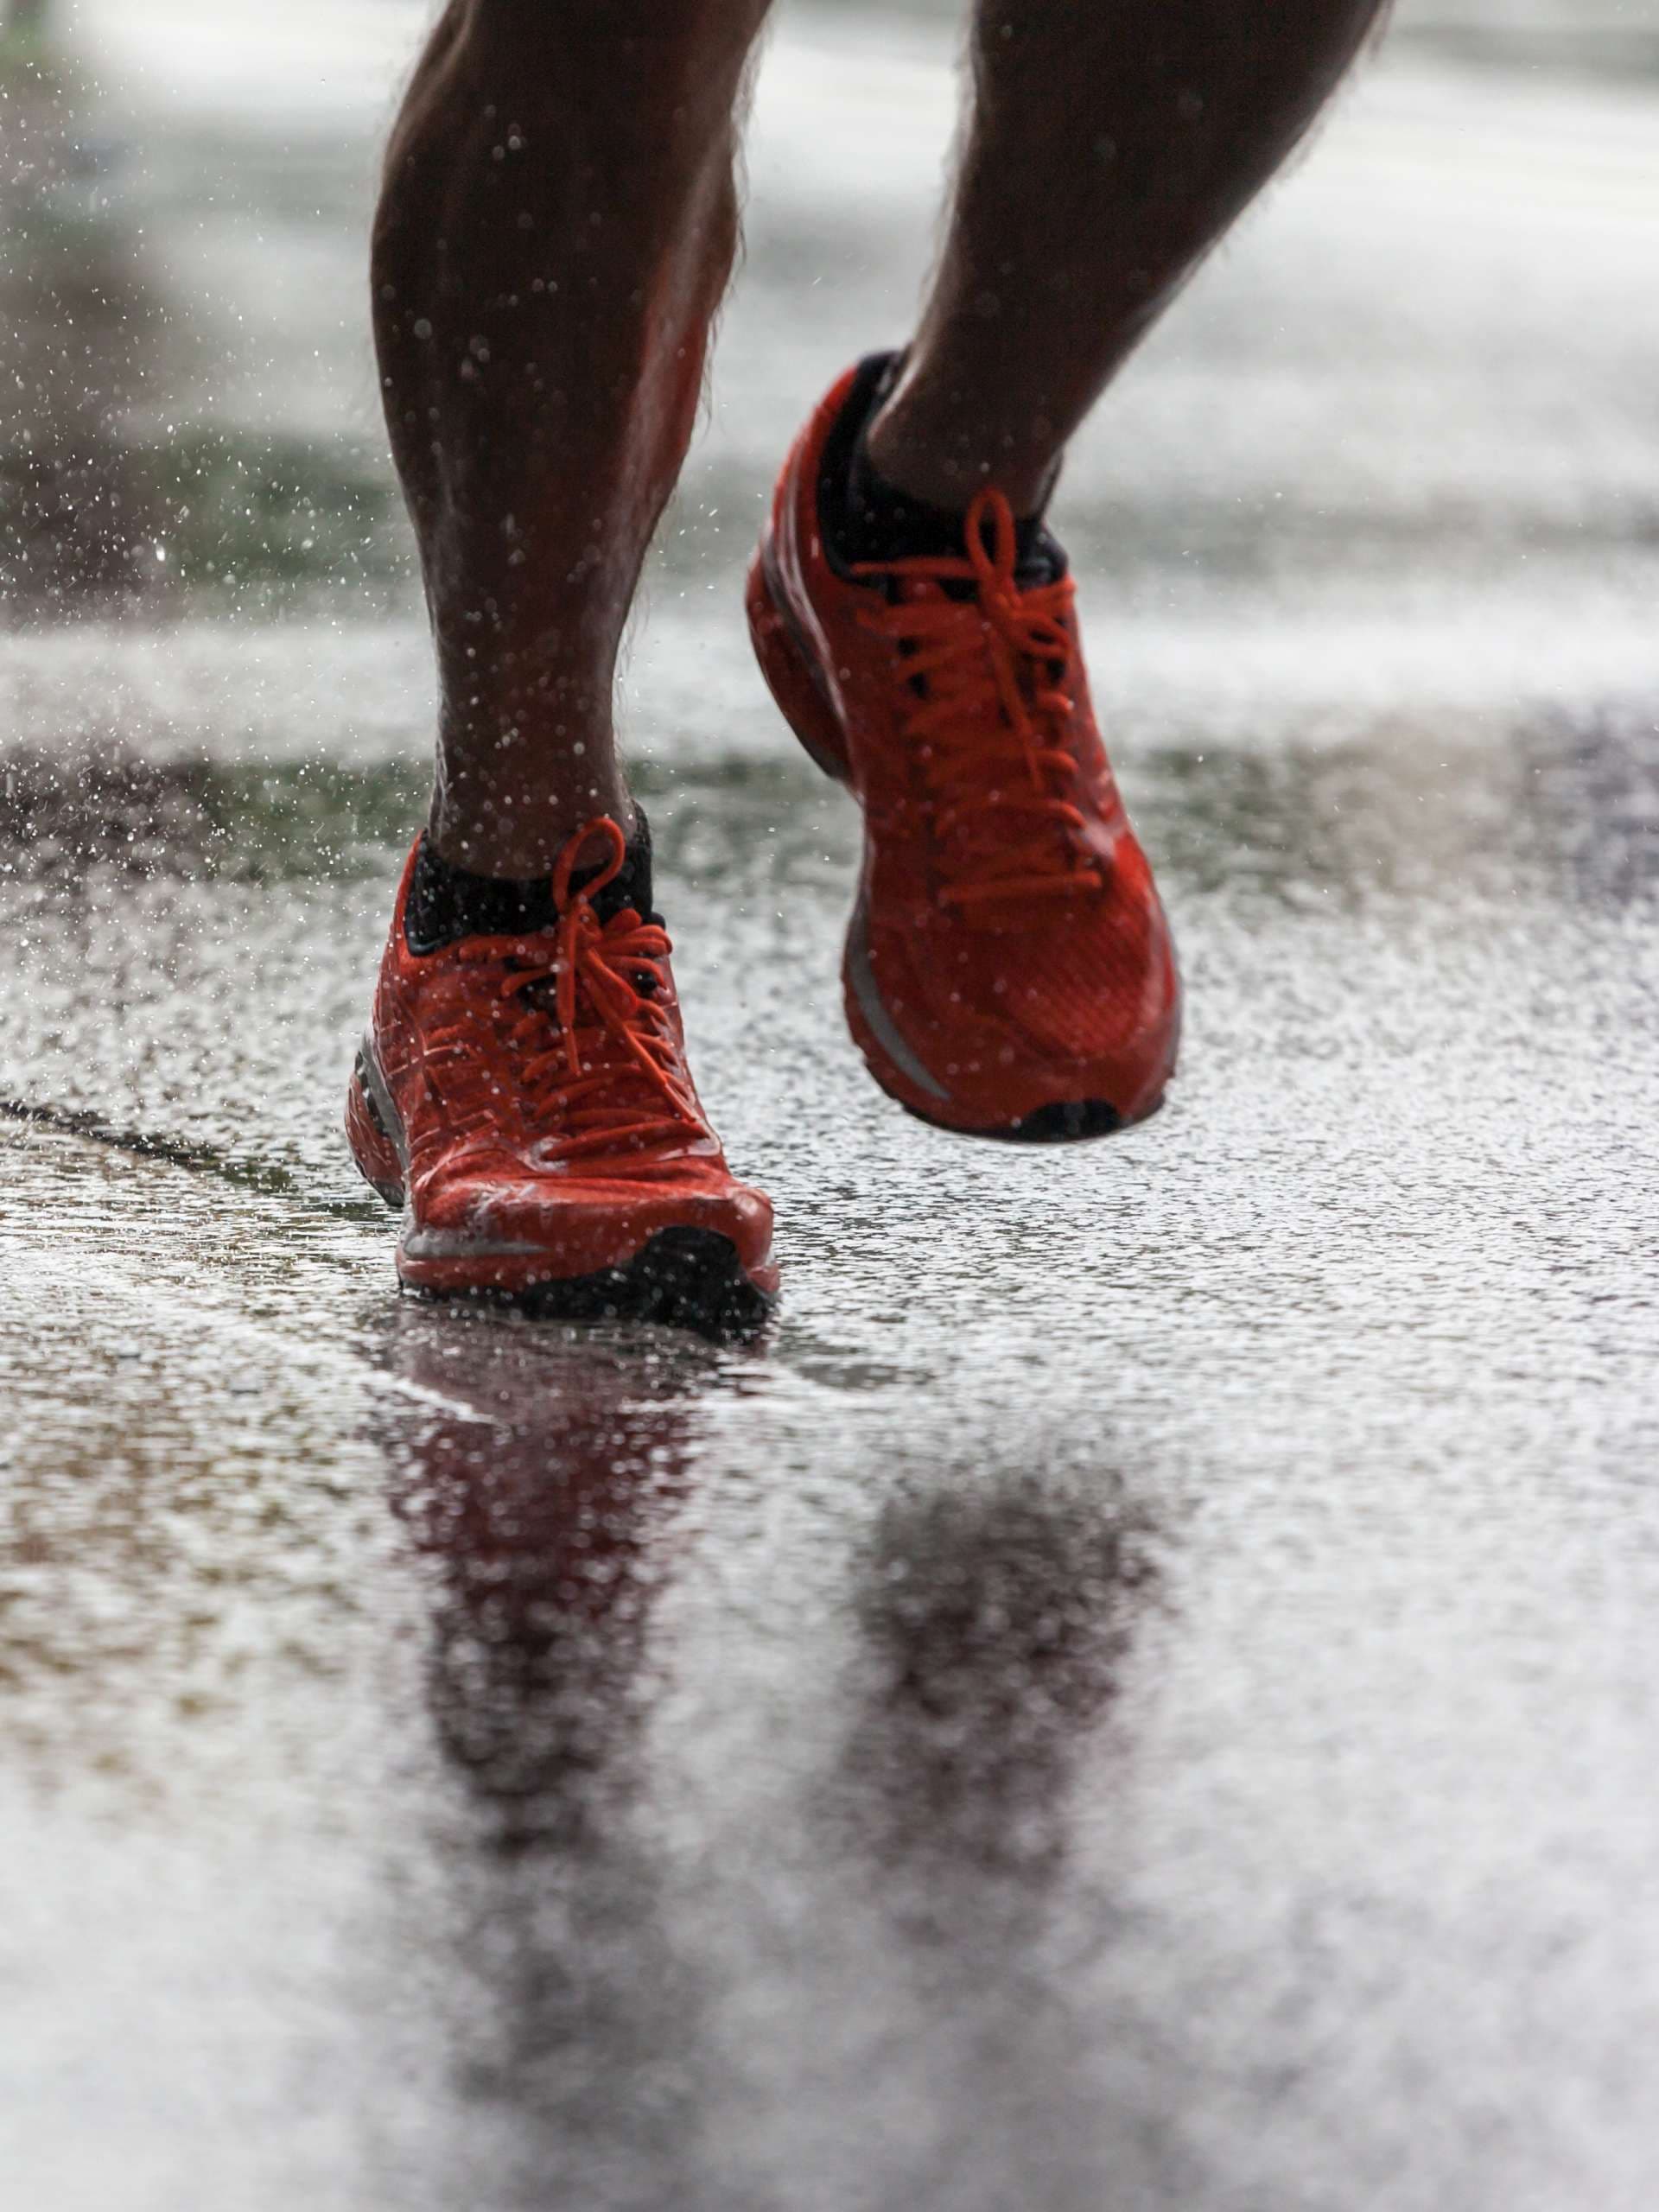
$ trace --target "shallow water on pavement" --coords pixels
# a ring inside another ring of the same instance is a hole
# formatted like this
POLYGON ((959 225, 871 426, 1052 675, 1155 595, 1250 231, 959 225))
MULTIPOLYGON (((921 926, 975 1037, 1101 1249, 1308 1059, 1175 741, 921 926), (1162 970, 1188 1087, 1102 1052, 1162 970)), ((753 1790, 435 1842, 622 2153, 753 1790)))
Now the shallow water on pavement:
POLYGON ((1655 84, 1451 65, 1408 40, 1174 317, 1072 463, 1063 511, 1123 782, 1166 887, 1191 993, 1185 1069, 1162 1116, 1122 1140, 1060 1154, 960 1145, 900 1116, 868 1085, 840 1023, 835 976, 856 824, 783 734, 747 661, 734 589, 770 471, 801 407, 849 352, 900 327, 950 116, 943 32, 919 16, 873 69, 854 11, 789 17, 761 79, 747 275, 630 670, 630 720, 702 1089, 736 1161, 777 1199, 786 1297, 760 1344, 519 1325, 399 1302, 385 1213, 353 1179, 336 1118, 401 845, 421 805, 429 681, 367 372, 355 235, 411 10, 367 3, 321 13, 86 5, 75 16, 103 92, 34 114, 49 183, 10 176, 37 239, 0 280, 35 299, 69 226, 105 256, 103 348, 142 388, 97 406, 60 376, 62 328, 36 315, 22 430, 8 426, 7 621, 0 645, 0 1390, 1 2172, 28 2212, 275 2212, 820 2209, 1637 2212, 1659 2188, 1649 2056, 1659 2020, 1659 1511, 1653 1351, 1659 803, 1655 84))

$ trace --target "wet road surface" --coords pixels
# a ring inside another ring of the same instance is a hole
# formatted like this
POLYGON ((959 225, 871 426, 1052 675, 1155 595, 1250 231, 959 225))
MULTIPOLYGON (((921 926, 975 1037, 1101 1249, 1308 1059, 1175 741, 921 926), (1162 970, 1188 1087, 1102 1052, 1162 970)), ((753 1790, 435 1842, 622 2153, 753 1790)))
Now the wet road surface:
POLYGON ((1102 710, 1173 914, 1191 993, 1185 1070, 1161 1117, 1120 1141, 1058 1154, 962 1145, 904 1119, 871 1089, 840 1026, 835 972, 855 849, 851 812, 791 749, 746 657, 736 584, 771 471, 799 410, 847 354, 901 327, 950 117, 940 32, 887 27, 880 73, 853 14, 789 18, 761 82, 747 275, 629 673, 630 722, 702 1088, 734 1160, 777 1199, 786 1297, 760 1344, 518 1325, 398 1301, 386 1217, 351 1173, 337 1116, 400 848, 421 804, 429 679, 374 416, 355 238, 411 10, 375 4, 321 11, 234 22, 178 1, 77 11, 102 92, 35 105, 45 182, 8 174, 37 243, 4 279, 32 300, 69 226, 102 256, 86 339, 103 405, 67 374, 61 327, 16 308, 26 385, 7 419, 9 633, 0 638, 0 2173, 21 2212, 848 2212, 913 2205, 967 2212, 1637 2212, 1659 2191, 1651 2058, 1659 2026, 1659 1402, 1654 1390, 1659 502, 1659 79, 1461 66, 1409 36, 1171 321, 1074 459, 1058 520, 1079 564, 1102 710))

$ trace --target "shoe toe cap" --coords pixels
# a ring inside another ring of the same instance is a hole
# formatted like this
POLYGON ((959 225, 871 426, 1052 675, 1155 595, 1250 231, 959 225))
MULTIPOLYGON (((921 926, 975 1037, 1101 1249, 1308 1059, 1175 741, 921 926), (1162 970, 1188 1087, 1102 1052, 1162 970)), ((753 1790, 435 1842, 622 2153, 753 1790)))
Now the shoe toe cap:
POLYGON ((556 1276, 582 1274, 625 1264, 664 1230, 694 1229, 723 1236, 733 1244, 747 1270, 760 1271, 769 1263, 772 1209, 763 1194, 699 1162, 687 1173, 639 1181, 624 1178, 526 1173, 455 1178, 419 1192, 402 1248, 407 1260, 426 1265, 453 1263, 462 1268, 499 1261, 509 1275, 538 1264, 556 1276))
POLYGON ((1162 918, 1154 913, 1147 927, 1121 938, 1106 932, 1055 931, 995 950, 988 940, 970 942, 960 963, 912 961, 903 944, 880 948, 887 956, 871 967, 881 987, 884 1023, 869 1020, 868 978, 854 1026, 877 1072, 912 1109, 950 1126, 1028 1135, 1036 1141, 1096 1135, 1140 1118, 1156 1106, 1173 1066, 1179 1026, 1180 989, 1162 918), (905 1051, 890 1047, 895 1033, 905 1051))

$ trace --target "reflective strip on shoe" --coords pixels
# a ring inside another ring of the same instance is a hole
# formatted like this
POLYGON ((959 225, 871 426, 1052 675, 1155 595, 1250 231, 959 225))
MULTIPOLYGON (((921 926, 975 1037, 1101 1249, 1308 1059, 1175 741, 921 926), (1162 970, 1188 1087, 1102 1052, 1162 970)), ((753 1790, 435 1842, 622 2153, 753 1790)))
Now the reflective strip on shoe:
POLYGON ((870 963, 866 908, 861 894, 850 921, 846 947, 847 974, 861 1012, 879 1044, 896 1066, 920 1089, 938 1100, 948 1100, 951 1093, 928 1071, 903 1037, 881 998, 870 963))

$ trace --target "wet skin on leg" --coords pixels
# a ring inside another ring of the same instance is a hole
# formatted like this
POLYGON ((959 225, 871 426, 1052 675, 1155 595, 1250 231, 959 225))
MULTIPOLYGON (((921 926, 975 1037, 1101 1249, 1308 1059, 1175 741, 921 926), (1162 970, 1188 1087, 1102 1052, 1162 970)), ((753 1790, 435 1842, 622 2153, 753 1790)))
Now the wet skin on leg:
POLYGON ((438 772, 430 833, 444 859, 478 874, 544 876, 568 836, 599 815, 632 820, 611 719, 615 658, 645 549, 682 464, 698 405, 708 333, 736 251, 735 112, 766 0, 451 0, 417 68, 389 149, 373 245, 374 323, 392 448, 415 524, 437 648, 441 694, 438 772))
MULTIPOLYGON (((647 542, 677 474, 695 418, 709 324, 728 276, 737 237, 734 113, 766 0, 452 0, 419 65, 390 148, 374 244, 374 308, 389 429, 418 536, 440 661, 441 720, 433 843, 449 861, 486 874, 543 874, 568 835, 599 813, 631 819, 611 720, 615 658, 647 542)), ((1381 0, 1290 0, 1253 19, 1216 0, 983 0, 974 35, 977 98, 943 261, 902 380, 870 431, 871 458, 890 480, 935 505, 960 507, 988 480, 1026 512, 1037 506, 1068 435, 1180 283, 1306 130, 1358 45, 1381 0)))
POLYGON ((868 434, 870 459, 887 481, 935 505, 962 510, 982 486, 994 484, 1021 514, 1040 506, 1064 448, 1114 373, 1208 251, 1306 132, 1379 15, 1384 0, 1276 0, 1253 9, 1230 0, 981 0, 973 34, 974 100, 944 250, 901 380, 868 434))

